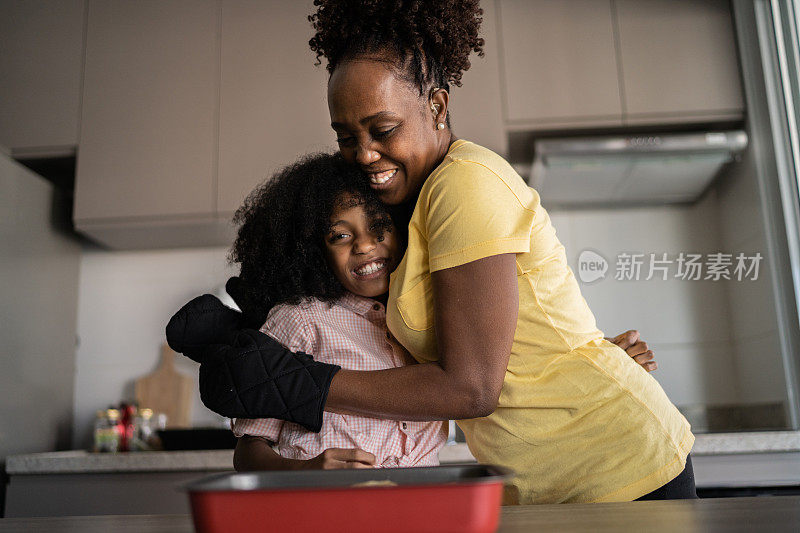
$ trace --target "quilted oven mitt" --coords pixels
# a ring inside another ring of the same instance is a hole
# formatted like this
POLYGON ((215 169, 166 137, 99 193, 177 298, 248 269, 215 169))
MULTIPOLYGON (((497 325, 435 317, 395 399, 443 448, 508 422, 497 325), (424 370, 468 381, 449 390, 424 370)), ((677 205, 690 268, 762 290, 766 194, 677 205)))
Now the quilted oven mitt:
POLYGON ((166 328, 167 342, 172 349, 200 363, 200 393, 204 405, 220 415, 233 418, 274 418, 296 423, 315 433, 321 429, 322 415, 331 381, 340 366, 314 361, 310 355, 301 352, 293 353, 272 338, 256 329, 241 327, 243 319, 241 313, 229 308, 212 295, 206 294, 189 301, 171 318, 166 328))

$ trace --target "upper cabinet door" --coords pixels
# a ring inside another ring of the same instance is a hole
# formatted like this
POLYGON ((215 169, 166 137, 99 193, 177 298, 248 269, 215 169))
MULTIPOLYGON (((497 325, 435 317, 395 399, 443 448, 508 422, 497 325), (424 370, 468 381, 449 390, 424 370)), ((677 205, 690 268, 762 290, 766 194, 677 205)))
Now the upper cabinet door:
POLYGON ((214 162, 216 151, 216 111, 218 96, 218 7, 214 0, 184 0, 131 2, 119 0, 89 1, 82 117, 76 181, 75 220, 115 219, 213 214, 215 205, 214 162))
POLYGON ((456 136, 476 143, 507 157, 507 140, 503 120, 497 11, 494 0, 485 0, 480 3, 483 10, 483 18, 480 35, 485 40, 484 56, 480 57, 473 52, 470 58, 471 68, 463 74, 461 87, 451 87, 450 108, 451 125, 456 136))
POLYGON ((624 90, 627 112, 632 119, 658 115, 680 115, 685 119, 696 113, 699 118, 711 118, 715 115, 741 117, 743 106, 742 94, 729 0, 616 0, 621 58, 623 68, 624 90))
POLYGON ((220 129, 219 150, 219 214, 226 216, 239 207, 247 194, 275 171, 308 152, 336 149, 327 106, 327 73, 324 62, 318 66, 308 44, 313 32, 308 16, 315 10, 311 0, 222 0, 220 129))
POLYGON ((43 154, 73 151, 78 142, 78 123, 83 46, 84 0, 18 0, 1 2, 0 7, 0 96, 0 145, 25 153, 26 148, 36 148, 43 154))
POLYGON ((506 118, 510 127, 520 124, 547 124, 556 126, 583 125, 615 125, 621 123, 621 107, 610 0, 500 0, 501 40, 506 101, 506 118))

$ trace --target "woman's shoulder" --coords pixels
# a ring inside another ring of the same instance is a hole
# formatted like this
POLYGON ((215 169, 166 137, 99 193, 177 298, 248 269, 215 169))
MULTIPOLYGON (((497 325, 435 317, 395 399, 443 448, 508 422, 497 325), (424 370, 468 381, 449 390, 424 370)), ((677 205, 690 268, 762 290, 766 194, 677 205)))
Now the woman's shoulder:
POLYGON ((522 179, 508 162, 502 156, 491 150, 482 146, 467 140, 459 139, 452 144, 446 156, 445 160, 449 162, 456 162, 464 164, 474 164, 482 166, 495 173, 503 175, 514 175, 520 179, 522 179))
POLYGON ((421 190, 420 196, 431 200, 438 196, 454 194, 461 196, 472 191, 478 194, 490 194, 494 191, 512 193, 526 208, 534 208, 539 202, 539 196, 502 156, 486 148, 471 142, 460 139, 454 142, 444 160, 432 173, 421 190))

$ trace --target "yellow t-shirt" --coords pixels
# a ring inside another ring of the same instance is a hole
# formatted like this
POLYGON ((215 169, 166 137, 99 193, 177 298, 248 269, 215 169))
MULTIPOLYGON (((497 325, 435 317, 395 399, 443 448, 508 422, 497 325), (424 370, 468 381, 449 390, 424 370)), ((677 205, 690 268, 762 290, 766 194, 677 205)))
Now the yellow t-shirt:
POLYGON ((479 461, 511 467, 518 475, 506 492, 505 503, 603 502, 633 500, 662 486, 681 472, 694 441, 688 422, 669 400, 657 381, 618 347, 605 341, 568 265, 565 252, 536 191, 530 188, 504 159, 489 150, 461 139, 453 143, 444 160, 424 183, 409 225, 408 250, 391 279, 386 322, 394 335, 420 363, 437 359, 431 273, 497 254, 516 253, 519 300, 518 323, 497 409, 488 417, 458 421, 472 453, 479 461))

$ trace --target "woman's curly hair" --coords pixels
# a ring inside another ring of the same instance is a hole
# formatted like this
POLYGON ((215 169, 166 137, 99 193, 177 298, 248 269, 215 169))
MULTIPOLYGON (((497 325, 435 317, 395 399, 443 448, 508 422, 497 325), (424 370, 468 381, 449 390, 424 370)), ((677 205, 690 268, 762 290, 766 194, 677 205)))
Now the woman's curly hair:
POLYGON ((243 204, 236 212, 233 221, 239 226, 238 235, 228 255, 229 262, 241 264, 238 304, 246 316, 265 317, 270 308, 279 303, 297 303, 309 297, 331 302, 344 294, 345 290, 328 267, 325 258, 324 238, 330 227, 330 218, 335 208, 363 205, 378 231, 393 231, 392 217, 382 205, 359 170, 344 161, 340 154, 309 154, 281 170, 249 194, 243 204))
POLYGON ((429 83, 449 90, 449 85, 461 86, 462 72, 470 68, 469 54, 474 50, 482 57, 484 40, 478 36, 483 13, 478 0, 315 0, 318 11, 308 17, 316 33, 308 44, 316 54, 318 65, 322 56, 328 60, 327 70, 331 73, 341 61, 363 54, 391 52, 409 78, 420 90, 421 96, 429 83))

